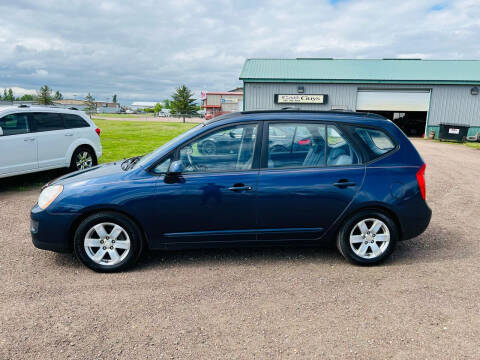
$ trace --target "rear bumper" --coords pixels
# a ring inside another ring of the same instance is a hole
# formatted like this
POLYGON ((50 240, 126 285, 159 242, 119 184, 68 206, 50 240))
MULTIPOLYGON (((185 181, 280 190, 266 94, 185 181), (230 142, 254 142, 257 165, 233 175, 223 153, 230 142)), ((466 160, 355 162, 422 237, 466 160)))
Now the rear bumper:
POLYGON ((423 204, 420 204, 413 209, 402 216, 400 220, 402 229, 402 236, 401 240, 407 240, 418 236, 424 232, 427 228, 430 222, 432 214, 432 211, 425 201, 421 200, 423 204))
POLYGON ((31 217, 30 232, 34 246, 40 249, 58 252, 72 252, 70 229, 78 214, 53 214, 39 208, 37 204, 31 211, 31 217))

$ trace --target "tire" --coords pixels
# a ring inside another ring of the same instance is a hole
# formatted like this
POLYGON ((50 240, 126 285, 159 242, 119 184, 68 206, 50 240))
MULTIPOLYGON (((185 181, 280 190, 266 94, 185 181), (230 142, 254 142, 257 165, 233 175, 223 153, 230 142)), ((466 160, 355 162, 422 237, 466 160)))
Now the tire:
POLYGON ((359 265, 373 265, 378 264, 385 260, 393 251, 399 238, 399 233, 398 228, 394 221, 388 216, 382 212, 371 210, 367 210, 356 214, 344 222, 338 233, 337 238, 337 247, 342 256, 350 262, 359 265), (361 225, 362 221, 365 226, 361 225))
POLYGON ((140 230, 132 220, 123 214, 112 212, 101 212, 89 216, 79 224, 74 235, 74 252, 78 259, 85 265, 91 269, 98 272, 114 272, 126 270, 135 264, 141 255, 143 250, 143 239, 140 230))
POLYGON ((70 166, 70 170, 74 171, 86 169, 90 168, 97 165, 97 159, 94 151, 90 147, 84 146, 80 146, 73 153, 70 166))

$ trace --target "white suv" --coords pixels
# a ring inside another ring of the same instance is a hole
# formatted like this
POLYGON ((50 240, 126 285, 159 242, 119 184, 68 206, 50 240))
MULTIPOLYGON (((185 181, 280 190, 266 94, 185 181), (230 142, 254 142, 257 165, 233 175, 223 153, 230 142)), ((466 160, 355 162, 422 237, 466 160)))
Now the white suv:
POLYGON ((94 166, 103 153, 100 141, 100 130, 86 114, 82 111, 59 108, 21 105, 19 106, 6 106, 0 107, 0 178, 56 168, 67 167, 74 171, 94 166))

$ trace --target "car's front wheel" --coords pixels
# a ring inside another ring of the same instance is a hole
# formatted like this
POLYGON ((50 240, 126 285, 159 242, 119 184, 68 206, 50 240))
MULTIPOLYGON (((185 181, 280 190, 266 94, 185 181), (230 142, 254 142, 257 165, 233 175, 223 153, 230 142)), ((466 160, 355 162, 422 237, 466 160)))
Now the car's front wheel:
POLYGON ((395 223, 390 217, 383 213, 378 211, 363 211, 350 218, 344 223, 339 232, 337 238, 337 247, 342 255, 350 262, 361 265, 372 265, 380 263, 388 257, 392 252, 399 237, 398 229, 395 223))
POLYGON ((141 233, 135 223, 127 217, 119 213, 107 212, 101 212, 90 216, 81 222, 76 231, 74 237, 74 250, 76 255, 80 261, 93 270, 101 272, 112 272, 124 270, 135 264, 140 256, 143 248, 143 243, 141 233))

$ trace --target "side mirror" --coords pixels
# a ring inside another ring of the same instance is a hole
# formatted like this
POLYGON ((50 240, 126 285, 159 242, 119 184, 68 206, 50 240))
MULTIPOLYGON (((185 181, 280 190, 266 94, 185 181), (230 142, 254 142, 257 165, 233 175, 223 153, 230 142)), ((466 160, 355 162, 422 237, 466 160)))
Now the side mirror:
POLYGON ((3 130, 1 126, 0 127, 0 136, 3 136, 3 130))
POLYGON ((177 175, 182 173, 183 169, 183 164, 181 160, 177 160, 177 161, 172 162, 169 167, 169 169, 167 173, 169 175, 177 175))

